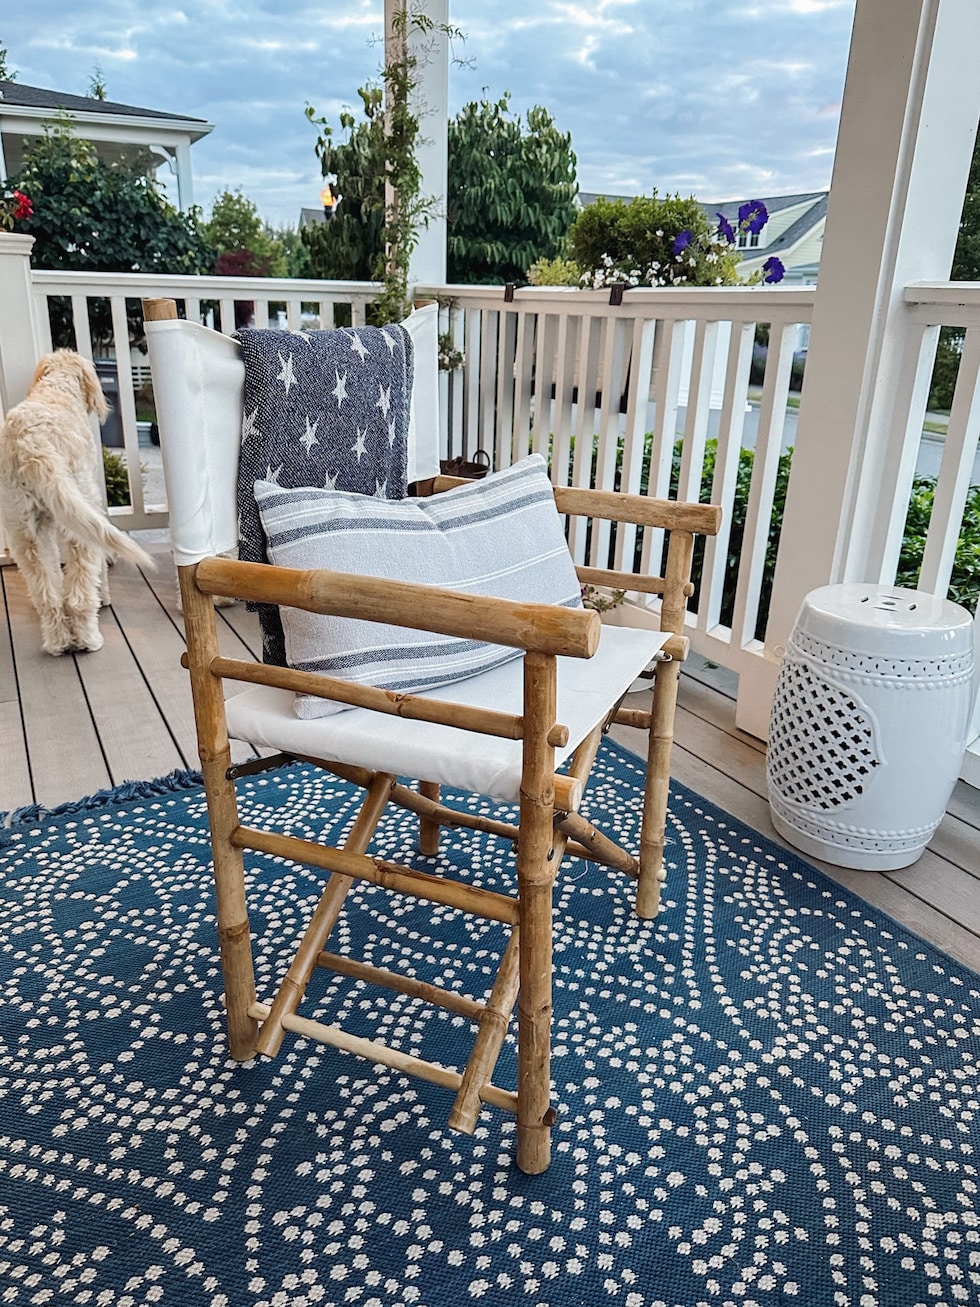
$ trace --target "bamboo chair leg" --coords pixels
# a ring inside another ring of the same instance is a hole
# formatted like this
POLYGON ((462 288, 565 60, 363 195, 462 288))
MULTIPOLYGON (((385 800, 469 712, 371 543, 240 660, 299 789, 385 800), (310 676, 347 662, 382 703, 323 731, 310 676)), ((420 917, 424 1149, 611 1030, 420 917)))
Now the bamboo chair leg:
POLYGON ((550 1039, 552 1008, 552 889, 554 777, 554 749, 546 740, 556 717, 556 659, 550 655, 526 653, 524 663, 525 709, 524 755, 520 807, 520 834, 517 863, 520 908, 519 987, 517 1168, 528 1174, 540 1174, 549 1167, 551 1150, 550 1129, 554 1114, 550 1105, 550 1039))
MULTIPOLYGON (((347 895, 354 883, 352 878, 334 872, 330 877, 261 1029, 256 1044, 257 1051, 271 1057, 278 1053, 285 1035, 284 1018, 295 1013, 301 1003, 311 976, 317 965, 317 959, 336 923, 347 895)), ((366 851, 388 800, 393 776, 379 772, 371 782, 360 811, 344 847, 347 852, 360 854, 366 851)))
POLYGON ((480 1025, 448 1122, 450 1129, 469 1134, 473 1133, 482 1104, 481 1091, 490 1081, 504 1041, 519 987, 519 927, 515 926, 503 955, 480 1025))
POLYGON ((674 719, 678 689, 679 665, 677 661, 658 663, 655 676, 640 841, 639 872, 635 905, 639 918, 651 919, 657 916, 660 908, 661 888, 665 880, 664 857, 674 719))
MULTIPOLYGON (((421 854, 425 856, 435 856, 439 853, 440 830, 439 822, 422 816, 419 823, 419 849, 421 854)), ((438 783, 433 782, 419 781, 419 791, 421 795, 436 802, 440 800, 440 787, 438 783)))
POLYGON ((210 663, 219 653, 212 600, 199 591, 194 581, 194 567, 182 567, 178 570, 188 650, 188 659, 202 773, 207 800, 212 849, 219 949, 225 989, 225 1001, 230 1057, 244 1061, 255 1054, 257 1023, 248 1011, 256 997, 245 891, 242 852, 231 844, 231 834, 240 825, 233 783, 226 778, 231 759, 220 679, 210 675, 210 663))

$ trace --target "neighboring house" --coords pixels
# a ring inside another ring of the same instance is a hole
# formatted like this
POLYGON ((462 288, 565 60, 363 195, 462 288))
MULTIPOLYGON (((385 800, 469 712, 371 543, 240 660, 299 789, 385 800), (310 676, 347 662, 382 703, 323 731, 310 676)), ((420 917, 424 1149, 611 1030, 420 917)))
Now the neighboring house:
MULTIPOLYGON (((740 273, 746 277, 760 269, 767 258, 776 255, 785 267, 784 285, 816 285, 826 219, 828 191, 815 192, 776 197, 752 196, 752 200, 761 199, 769 214, 769 220, 759 235, 741 234, 738 244, 742 254, 740 273)), ((713 224, 720 212, 736 227, 738 220, 738 210, 747 200, 738 199, 714 203, 702 203, 702 207, 713 224)), ((627 202, 634 197, 580 192, 578 199, 583 208, 599 198, 627 202)))
POLYGON ((151 173, 168 163, 176 177, 179 207, 185 211, 194 205, 190 146, 213 130, 213 125, 201 119, 29 86, 10 81, 0 81, 0 180, 19 172, 27 143, 42 136, 45 129, 67 113, 78 136, 91 142, 102 159, 141 164, 151 173))
MULTIPOLYGON (((737 242, 742 254, 740 271, 745 277, 761 269, 765 260, 772 256, 778 257, 786 269, 783 284, 809 285, 816 284, 826 219, 828 191, 785 196, 767 197, 752 196, 764 203, 769 214, 769 220, 758 235, 741 234, 737 242)), ((745 200, 735 200, 701 205, 713 222, 720 212, 737 228, 738 210, 745 200)))

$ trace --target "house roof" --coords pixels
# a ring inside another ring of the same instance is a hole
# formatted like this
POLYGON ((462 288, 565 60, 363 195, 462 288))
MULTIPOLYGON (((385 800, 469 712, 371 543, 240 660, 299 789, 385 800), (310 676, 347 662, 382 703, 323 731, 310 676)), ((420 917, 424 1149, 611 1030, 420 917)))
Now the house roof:
POLYGON ((145 120, 173 126, 185 126, 195 139, 209 133, 214 126, 205 120, 181 114, 135 106, 42 88, 28 86, 16 81, 0 81, 0 113, 5 109, 32 110, 45 117, 45 111, 54 112, 60 110, 87 116, 99 115, 145 120))
MULTIPOLYGON (((766 244, 758 253, 768 256, 793 248, 815 225, 820 219, 826 216, 829 191, 773 197, 759 197, 770 215, 785 209, 805 204, 809 206, 776 239, 766 244)), ((736 219, 739 207, 747 201, 735 200, 713 204, 703 203, 702 208, 711 216, 721 213, 730 220, 736 219)))

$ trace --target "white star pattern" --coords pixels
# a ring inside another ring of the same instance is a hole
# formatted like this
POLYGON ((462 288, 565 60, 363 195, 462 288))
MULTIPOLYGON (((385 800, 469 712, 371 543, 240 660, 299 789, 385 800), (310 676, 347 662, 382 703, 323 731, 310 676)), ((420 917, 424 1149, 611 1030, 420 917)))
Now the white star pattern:
POLYGON ((339 370, 335 370, 336 382, 335 387, 330 393, 337 398, 338 410, 347 398, 347 373, 346 370, 342 378, 339 370))
POLYGON ((311 423, 309 415, 305 416, 305 432, 300 438, 300 443, 304 445, 308 456, 313 445, 319 443, 316 438, 316 433, 319 422, 318 418, 311 423))
POLYGON ((389 444, 393 449, 396 439, 396 422, 393 420, 388 423, 387 433, 388 431, 389 444))
POLYGON ((243 418, 242 429, 242 441, 243 443, 255 436, 262 436, 263 433, 257 429, 256 424, 258 417, 258 407, 251 413, 245 413, 243 418))
POLYGON ((325 472, 324 489, 329 490, 334 490, 336 487, 336 476, 331 476, 330 472, 325 472))
POLYGON ((367 433, 366 429, 363 430, 358 427, 356 440, 352 448, 352 452, 357 458, 359 462, 366 453, 367 449, 365 439, 367 433))
POLYGON ((387 331, 383 331, 382 334, 384 340, 388 347, 390 354, 393 355, 396 347, 396 341, 387 331))
POLYGON ((375 498, 382 499, 387 499, 387 480, 376 480, 376 489, 374 495, 375 498))
POLYGON ((370 354, 365 346, 359 334, 353 334, 351 341, 351 348, 352 352, 356 352, 359 356, 362 362, 370 354))
POLYGON ((279 479, 283 469, 282 463, 274 470, 271 464, 267 464, 266 473, 264 479, 269 482, 279 484, 279 479))
POLYGON ((280 352, 278 356, 281 366, 281 371, 276 379, 283 382, 285 390, 288 396, 289 391, 293 385, 298 384, 294 371, 292 354, 289 354, 284 358, 280 352))
POLYGON ((384 417, 387 418, 391 402, 391 386, 386 387, 379 383, 379 397, 375 406, 381 409, 384 417))

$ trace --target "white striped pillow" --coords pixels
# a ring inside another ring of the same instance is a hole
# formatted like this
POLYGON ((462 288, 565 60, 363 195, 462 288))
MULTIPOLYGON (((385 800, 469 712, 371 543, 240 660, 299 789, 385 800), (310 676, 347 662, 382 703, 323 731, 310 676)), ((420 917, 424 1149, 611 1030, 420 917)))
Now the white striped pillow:
MULTIPOLYGON (((432 497, 394 501, 316 488, 285 489, 266 481, 256 482, 255 491, 271 563, 294 568, 328 568, 338 571, 438 586, 509 599, 581 606, 580 588, 542 456, 533 455, 484 479, 432 497)), ((419 692, 475 675, 521 655, 514 648, 284 608, 282 612, 288 665, 404 692, 419 692)), ((296 714, 306 719, 341 711, 344 705, 310 696, 296 696, 296 714)))

